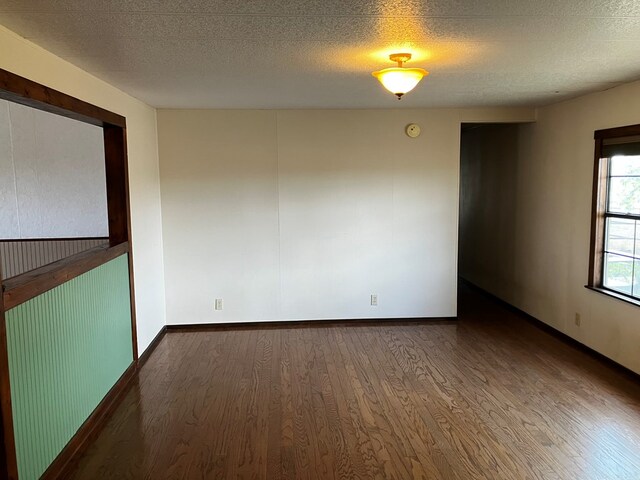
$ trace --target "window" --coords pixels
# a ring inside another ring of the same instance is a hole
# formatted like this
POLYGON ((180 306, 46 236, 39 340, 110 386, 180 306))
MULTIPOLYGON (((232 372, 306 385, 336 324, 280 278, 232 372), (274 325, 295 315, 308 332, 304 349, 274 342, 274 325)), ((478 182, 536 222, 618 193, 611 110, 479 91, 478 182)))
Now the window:
POLYGON ((591 256, 589 287, 640 304, 640 125, 596 131, 594 136, 596 141, 595 156, 591 256))

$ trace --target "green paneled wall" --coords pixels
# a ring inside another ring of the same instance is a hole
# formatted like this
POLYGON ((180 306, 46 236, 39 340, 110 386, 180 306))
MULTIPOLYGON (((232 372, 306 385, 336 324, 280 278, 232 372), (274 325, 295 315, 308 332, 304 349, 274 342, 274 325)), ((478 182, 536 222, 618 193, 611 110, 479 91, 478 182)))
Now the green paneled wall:
POLYGON ((20 480, 38 479, 127 368, 133 361, 131 327, 128 262, 127 255, 123 255, 11 310, 6 313, 12 406, 20 480))

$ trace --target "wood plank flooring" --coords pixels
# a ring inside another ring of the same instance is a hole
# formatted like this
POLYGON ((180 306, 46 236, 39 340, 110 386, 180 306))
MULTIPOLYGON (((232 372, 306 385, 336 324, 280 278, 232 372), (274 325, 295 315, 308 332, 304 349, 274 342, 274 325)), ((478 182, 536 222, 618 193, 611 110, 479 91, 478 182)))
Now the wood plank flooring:
POLYGON ((459 321, 417 323, 381 322, 255 329, 243 328, 167 334, 140 372, 138 379, 103 431, 79 461, 72 479, 503 479, 640 480, 640 384, 634 379, 548 334, 475 292, 464 291, 459 321))

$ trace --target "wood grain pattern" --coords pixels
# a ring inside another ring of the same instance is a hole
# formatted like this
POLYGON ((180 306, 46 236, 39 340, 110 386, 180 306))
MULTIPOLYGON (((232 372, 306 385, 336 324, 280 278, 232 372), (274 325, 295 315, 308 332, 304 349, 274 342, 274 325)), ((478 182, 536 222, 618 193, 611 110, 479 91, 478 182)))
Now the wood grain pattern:
POLYGON ((640 478, 640 384, 632 377, 558 339, 474 291, 464 287, 458 321, 342 323, 295 326, 241 327, 167 333, 139 372, 137 379, 97 440, 79 460, 73 479, 410 479, 552 479, 611 480, 640 478))
MULTIPOLYGON (((13 421, 11 399, 11 388, 9 378, 9 364, 7 344, 7 336, 5 314, 2 297, 0 294, 0 479, 5 480, 17 480, 18 476, 18 467, 17 463, 13 421)), ((0 282, 3 281, 0 274, 0 282)))
POLYGON ((3 279, 8 279, 70 256, 77 254, 95 247, 109 243, 109 238, 74 238, 72 239, 38 239, 0 240, 0 261, 3 279))
MULTIPOLYGON (((0 295, 0 480, 16 480, 18 475, 18 466, 17 462, 12 409, 7 336, 5 313, 5 309, 2 295, 0 295)), ((2 258, 0 258, 0 287, 3 283, 2 270, 2 258)))
POLYGON ((108 245, 99 246, 57 261, 6 280, 2 282, 3 292, 4 311, 8 310, 60 285, 129 251, 129 244, 125 242, 112 247, 108 245))
POLYGON ((598 130, 594 132, 594 139, 617 138, 623 137, 640 135, 640 124, 631 125, 598 130))
POLYGON ((104 139, 107 200, 109 228, 109 240, 112 247, 125 242, 129 245, 129 273, 132 341, 134 356, 134 360, 138 359, 137 327, 136 322, 135 293, 134 266, 130 206, 127 137, 126 126, 104 125, 103 132, 104 139))
POLYGON ((126 146, 126 129, 119 127, 106 125, 103 129, 105 156, 105 167, 107 202, 109 230, 109 238, 112 245, 116 245, 129 240, 128 180, 126 146))
POLYGON ((143 353, 143 354, 138 357, 137 363, 137 367, 140 368, 148 360, 152 353, 161 341, 167 332, 166 324, 156 335, 149 344, 143 353))
POLYGON ((602 159, 602 139, 598 138, 595 140, 594 161, 594 168, 592 190, 592 209, 591 222, 590 245, 590 253, 589 274, 587 285, 591 287, 602 285, 604 237, 605 220, 604 215, 606 208, 606 184, 608 165, 607 159, 602 159))
POLYGON ((68 95, 0 68, 0 98, 80 121, 98 126, 103 126, 108 124, 125 127, 125 118, 121 116, 68 95))

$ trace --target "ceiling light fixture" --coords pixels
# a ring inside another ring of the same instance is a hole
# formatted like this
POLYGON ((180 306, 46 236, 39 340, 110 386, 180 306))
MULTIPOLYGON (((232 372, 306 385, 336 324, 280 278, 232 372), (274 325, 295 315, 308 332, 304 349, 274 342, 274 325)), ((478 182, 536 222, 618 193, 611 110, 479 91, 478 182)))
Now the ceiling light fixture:
POLYGON ((402 65, 411 59, 411 53, 396 53, 389 56, 390 60, 397 62, 398 66, 384 69, 372 73, 386 89, 397 96, 400 101, 403 95, 412 90, 420 81, 424 77, 430 73, 421 68, 407 68, 402 65))

